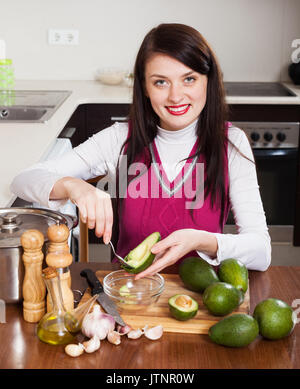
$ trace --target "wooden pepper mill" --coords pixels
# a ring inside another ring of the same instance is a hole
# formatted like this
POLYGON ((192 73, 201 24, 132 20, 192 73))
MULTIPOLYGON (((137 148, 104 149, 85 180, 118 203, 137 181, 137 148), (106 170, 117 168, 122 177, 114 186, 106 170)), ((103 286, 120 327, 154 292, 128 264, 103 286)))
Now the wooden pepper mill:
POLYGON ((45 302, 46 288, 42 276, 42 265, 44 256, 42 251, 42 247, 44 243, 44 236, 39 230, 29 229, 22 234, 21 239, 21 244, 24 250, 22 257, 25 268, 25 274, 23 284, 23 316, 25 321, 33 323, 37 322, 42 318, 45 313, 45 302))
POLYGON ((70 252, 70 249, 68 243, 69 231, 68 227, 64 224, 52 224, 52 225, 48 227, 47 234, 49 240, 49 244, 47 252, 49 253, 61 251, 65 251, 70 252))
MULTIPOLYGON (((61 282, 62 294, 63 302, 66 310, 70 311, 74 309, 74 298, 73 293, 71 289, 71 279, 69 267, 72 264, 73 260, 67 241, 68 241, 69 231, 68 227, 64 224, 53 224, 48 228, 47 235, 49 240, 49 244, 48 251, 46 258, 46 262, 48 266, 55 267, 58 271, 60 278, 61 282)), ((52 308, 52 305, 50 296, 47 296, 47 312, 50 312, 52 308)))
MULTIPOLYGON (((49 245, 47 250, 48 254, 51 253, 56 253, 64 251, 66 251, 70 254, 70 249, 68 243, 69 231, 68 227, 64 224, 54 224, 50 226, 49 226, 47 231, 47 235, 49 240, 49 245)), ((68 273, 68 284, 71 289, 71 278, 70 271, 67 269, 64 270, 68 273)))

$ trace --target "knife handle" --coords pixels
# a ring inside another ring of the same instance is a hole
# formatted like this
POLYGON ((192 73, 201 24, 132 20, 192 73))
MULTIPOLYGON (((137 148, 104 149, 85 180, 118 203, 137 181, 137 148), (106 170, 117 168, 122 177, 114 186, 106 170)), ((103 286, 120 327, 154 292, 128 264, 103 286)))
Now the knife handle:
POLYGON ((86 278, 87 282, 91 289, 91 292, 92 296, 103 292, 103 287, 101 283, 97 277, 95 273, 95 272, 90 269, 85 269, 81 271, 80 275, 85 278, 86 278))

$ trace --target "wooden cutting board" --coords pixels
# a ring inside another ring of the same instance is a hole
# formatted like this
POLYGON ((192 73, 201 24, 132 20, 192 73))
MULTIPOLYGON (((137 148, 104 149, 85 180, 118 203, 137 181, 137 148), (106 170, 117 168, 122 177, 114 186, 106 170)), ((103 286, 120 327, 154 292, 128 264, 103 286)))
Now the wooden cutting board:
MULTIPOLYGON (((210 327, 224 317, 219 317, 211 315, 202 302, 202 295, 198 293, 189 290, 185 288, 180 278, 177 274, 161 274, 165 280, 165 288, 158 301, 146 310, 138 311, 133 314, 120 313, 124 321, 135 329, 142 328, 146 325, 150 327, 158 325, 162 325, 165 332, 189 333, 198 334, 207 334, 210 327), (187 294, 196 300, 199 305, 199 309, 197 315, 193 318, 187 321, 179 321, 172 317, 169 311, 168 300, 173 295, 182 293, 187 294)), ((248 288, 243 303, 232 313, 245 313, 249 314, 250 310, 250 299, 249 288, 248 288)), ((109 273, 109 271, 97 271, 96 274, 99 280, 102 282, 105 275, 109 273)), ((81 300, 80 304, 85 302, 91 297, 89 288, 88 288, 81 300)))

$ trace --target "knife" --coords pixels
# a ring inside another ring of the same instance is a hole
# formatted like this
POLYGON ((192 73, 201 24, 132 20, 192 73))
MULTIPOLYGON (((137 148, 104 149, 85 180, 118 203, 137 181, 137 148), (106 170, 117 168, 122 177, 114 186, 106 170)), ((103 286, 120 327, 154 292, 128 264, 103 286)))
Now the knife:
POLYGON ((80 275, 85 278, 86 278, 87 282, 91 289, 91 293, 93 297, 95 294, 99 294, 97 300, 99 303, 107 313, 111 315, 119 325, 123 326, 127 325, 125 323, 119 314, 116 307, 114 302, 104 293, 103 287, 101 283, 97 277, 94 271, 90 269, 85 269, 81 271, 80 275))

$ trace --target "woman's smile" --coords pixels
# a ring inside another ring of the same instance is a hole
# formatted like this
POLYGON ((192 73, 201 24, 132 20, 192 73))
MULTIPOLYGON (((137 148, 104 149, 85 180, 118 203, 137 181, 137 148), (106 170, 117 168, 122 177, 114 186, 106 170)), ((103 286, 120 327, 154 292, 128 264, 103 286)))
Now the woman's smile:
POLYGON ((197 119, 202 111, 206 103, 207 80, 207 76, 199 73, 190 68, 181 62, 165 54, 154 53, 146 63, 145 72, 145 84, 146 94, 150 100, 153 109, 160 119, 160 126, 166 130, 175 131, 186 127, 197 119))
POLYGON ((170 114, 177 116, 179 115, 183 115, 188 112, 189 108, 190 108, 190 104, 184 104, 186 105, 171 106, 167 106, 166 108, 170 114))

